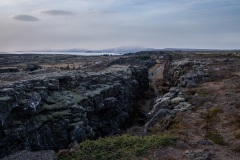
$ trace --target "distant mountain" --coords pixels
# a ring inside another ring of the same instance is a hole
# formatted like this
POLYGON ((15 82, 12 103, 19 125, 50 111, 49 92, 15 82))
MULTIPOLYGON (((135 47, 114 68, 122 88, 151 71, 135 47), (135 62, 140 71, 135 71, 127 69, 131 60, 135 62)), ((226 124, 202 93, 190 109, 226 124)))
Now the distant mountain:
POLYGON ((146 48, 142 47, 130 46, 121 46, 123 47, 118 47, 109 49, 95 50, 98 52, 107 52, 116 53, 114 52, 119 53, 133 53, 141 51, 156 50, 153 48, 146 48))
POLYGON ((165 48, 161 50, 170 51, 221 51, 221 49, 204 49, 190 48, 165 48))
POLYGON ((153 51, 157 49, 151 48, 147 48, 135 46, 121 46, 123 47, 119 47, 107 49, 94 50, 80 49, 72 49, 56 50, 46 50, 24 51, 18 51, 21 52, 79 52, 96 53, 133 53, 141 51, 153 51))

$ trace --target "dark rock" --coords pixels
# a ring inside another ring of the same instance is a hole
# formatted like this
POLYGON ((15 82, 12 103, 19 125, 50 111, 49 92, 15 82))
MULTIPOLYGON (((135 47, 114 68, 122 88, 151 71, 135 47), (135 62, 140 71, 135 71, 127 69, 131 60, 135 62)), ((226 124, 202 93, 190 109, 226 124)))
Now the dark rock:
POLYGON ((168 109, 159 109, 157 113, 145 124, 145 127, 144 132, 146 133, 148 128, 152 126, 156 123, 156 121, 160 120, 165 117, 170 113, 170 110, 168 109))
POLYGON ((190 158, 188 159, 201 160, 212 160, 214 159, 214 155, 215 155, 213 151, 203 150, 204 149, 200 149, 196 150, 188 150, 184 152, 186 153, 184 153, 186 157, 190 158))
POLYGON ((141 98, 143 92, 148 90, 149 85, 147 68, 141 67, 113 66, 99 73, 85 73, 74 71, 62 72, 53 76, 23 81, 0 89, 0 119, 0 157, 25 149, 34 151, 41 150, 57 150, 67 148, 69 144, 82 142, 87 139, 94 139, 99 137, 121 133, 125 128, 131 124, 132 117, 137 106, 137 100, 141 98))
POLYGON ((30 152, 30 151, 23 150, 23 151, 18 152, 10 156, 8 156, 2 159, 3 160, 56 160, 58 159, 57 155, 54 151, 50 150, 34 152, 30 152))
POLYGON ((15 114, 21 116, 27 116, 37 113, 41 101, 41 97, 38 93, 34 92, 29 99, 23 99, 18 101, 16 106, 12 109, 12 114, 15 114))
POLYGON ((210 146, 208 145, 212 146, 214 143, 210 140, 206 139, 204 139, 197 142, 197 143, 201 145, 205 145, 210 146))
POLYGON ((36 64, 27 64, 27 66, 23 69, 26 71, 34 71, 40 69, 42 69, 42 67, 36 64))
POLYGON ((176 105, 180 103, 180 102, 184 102, 185 100, 185 98, 180 97, 176 97, 172 99, 171 98, 171 103, 172 105, 176 105))
POLYGON ((20 70, 16 68, 1 68, 0 71, 0 73, 9 73, 20 72, 20 70))

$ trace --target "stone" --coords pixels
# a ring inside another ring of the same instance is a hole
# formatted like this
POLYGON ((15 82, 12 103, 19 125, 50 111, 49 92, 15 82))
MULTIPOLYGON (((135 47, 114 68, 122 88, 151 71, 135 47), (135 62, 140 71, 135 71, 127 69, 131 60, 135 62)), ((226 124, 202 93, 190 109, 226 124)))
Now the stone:
POLYGON ((157 98, 155 101, 155 105, 158 101, 159 103, 162 99, 162 98, 163 97, 157 98))
POLYGON ((215 155, 213 151, 210 151, 201 149, 198 149, 194 150, 186 150, 184 154, 187 158, 197 160, 212 160, 214 159, 214 155, 215 155))
POLYGON ((152 126, 156 123, 157 120, 160 120, 165 117, 170 113, 170 110, 168 109, 159 109, 157 113, 145 124, 144 129, 144 133, 146 133, 148 128, 152 126))
POLYGON ((23 151, 20 151, 12 155, 6 157, 1 160, 58 160, 57 154, 52 150, 41 151, 33 152, 25 150, 21 150, 23 151))
POLYGON ((176 96, 176 93, 173 93, 169 92, 165 94, 162 98, 168 98, 166 97, 173 98, 176 96))
POLYGON ((153 109, 147 114, 150 115, 151 115, 155 113, 160 109, 168 109, 169 107, 170 102, 170 98, 168 97, 164 98, 161 98, 161 101, 156 103, 153 107, 153 109))
POLYGON ((41 96, 37 93, 35 92, 32 94, 31 95, 30 99, 23 99, 18 101, 17 105, 13 108, 12 112, 15 114, 19 115, 20 116, 27 116, 37 113, 38 111, 41 100, 41 96))
POLYGON ((179 91, 179 88, 177 87, 171 87, 169 90, 169 92, 176 93, 180 92, 179 91))
POLYGON ((47 104, 55 104, 56 102, 51 96, 47 96, 44 100, 47 104))
POLYGON ((214 144, 211 140, 205 139, 198 141, 197 143, 201 145, 212 146, 214 144))
POLYGON ((176 107, 175 105, 175 109, 180 109, 181 111, 185 111, 191 108, 192 106, 192 105, 186 102, 180 102, 176 107))
POLYGON ((54 91, 59 90, 59 80, 54 79, 50 79, 48 84, 48 88, 50 91, 54 91))
POLYGON ((20 72, 20 70, 16 68, 1 68, 0 71, 0 73, 9 73, 20 72))
POLYGON ((180 102, 184 102, 185 100, 185 98, 181 97, 176 97, 172 99, 171 98, 171 103, 172 105, 176 105, 180 103, 180 102))
POLYGON ((40 69, 42 69, 42 67, 36 64, 27 64, 25 68, 23 69, 26 71, 34 71, 40 69))
POLYGON ((162 107, 163 106, 168 106, 170 103, 170 97, 166 97, 162 99, 160 103, 162 107))

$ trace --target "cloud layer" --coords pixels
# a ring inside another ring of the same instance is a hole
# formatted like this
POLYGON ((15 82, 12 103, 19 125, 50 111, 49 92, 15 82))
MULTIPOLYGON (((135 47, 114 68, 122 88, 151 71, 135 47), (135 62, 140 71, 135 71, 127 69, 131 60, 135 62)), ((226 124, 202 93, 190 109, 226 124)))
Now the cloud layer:
POLYGON ((109 48, 120 46, 136 46, 162 48, 176 47, 187 48, 212 48, 227 49, 240 48, 240 0, 152 0, 148 1, 144 0, 88 0, 68 0, 59 2, 59 0, 0 0, 0 8, 1 12, 0 23, 0 50, 21 50, 44 49, 55 49, 78 48, 94 49, 109 48), (35 23, 22 23, 24 22, 37 22, 35 23))
POLYGON ((62 10, 41 10, 40 13, 53 16, 66 16, 73 15, 73 12, 62 10))
POLYGON ((29 15, 14 15, 12 18, 16 20, 21 21, 32 22, 40 20, 39 19, 33 16, 29 15))

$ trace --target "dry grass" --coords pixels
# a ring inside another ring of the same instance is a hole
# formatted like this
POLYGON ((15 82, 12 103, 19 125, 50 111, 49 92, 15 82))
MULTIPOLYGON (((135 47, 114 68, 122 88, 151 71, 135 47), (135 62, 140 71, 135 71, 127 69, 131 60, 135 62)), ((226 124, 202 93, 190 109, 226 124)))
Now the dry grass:
POLYGON ((240 129, 238 129, 234 134, 235 138, 240 139, 240 129))
POLYGON ((240 145, 238 146, 233 149, 233 151, 240 153, 240 145))
POLYGON ((207 135, 205 136, 216 144, 221 145, 226 145, 226 144, 222 136, 215 130, 209 130, 208 132, 207 130, 207 135))
POLYGON ((219 119, 218 114, 224 112, 219 108, 210 108, 212 109, 208 109, 204 116, 203 116, 205 120, 206 124, 205 126, 206 132, 206 138, 210 139, 212 141, 216 144, 221 145, 226 145, 226 143, 223 138, 213 126, 215 125, 213 124, 219 123, 219 119))

